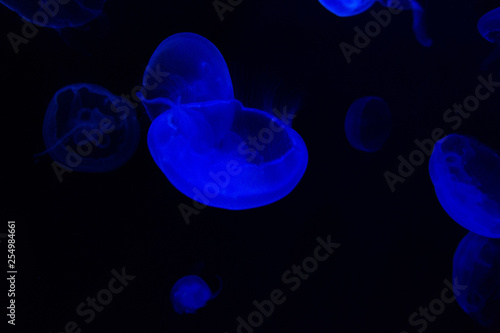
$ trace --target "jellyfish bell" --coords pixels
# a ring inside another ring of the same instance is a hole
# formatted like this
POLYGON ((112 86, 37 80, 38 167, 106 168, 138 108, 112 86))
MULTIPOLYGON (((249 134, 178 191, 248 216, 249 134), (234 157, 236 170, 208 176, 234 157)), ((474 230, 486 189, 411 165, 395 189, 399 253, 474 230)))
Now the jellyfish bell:
POLYGON ((477 27, 480 34, 488 41, 492 43, 498 44, 500 41, 500 7, 499 7, 485 14, 478 20, 477 27))
POLYGON ((500 157, 494 152, 475 138, 456 134, 451 134, 436 142, 429 163, 429 173, 434 186, 437 197, 443 208, 453 220, 470 231, 486 237, 500 238, 500 195, 498 191, 500 184, 500 157))
POLYGON ((361 13, 365 11, 371 7, 375 2, 375 0, 344 0, 340 1, 332 0, 319 0, 320 3, 331 12, 340 17, 347 17, 356 15, 361 13))
POLYGON ((222 288, 222 282, 219 277, 220 285, 219 289, 215 292, 212 292, 210 288, 202 278, 196 275, 187 275, 178 280, 171 289, 170 298, 175 312, 181 314, 194 314, 199 309, 205 306, 206 302, 218 296, 222 288))

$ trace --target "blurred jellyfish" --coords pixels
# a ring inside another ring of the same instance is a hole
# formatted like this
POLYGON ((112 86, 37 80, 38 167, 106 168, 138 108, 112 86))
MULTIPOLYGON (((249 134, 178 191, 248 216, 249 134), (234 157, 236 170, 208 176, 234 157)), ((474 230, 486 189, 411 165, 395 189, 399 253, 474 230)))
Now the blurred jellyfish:
POLYGON ((455 253, 453 261, 453 276, 462 288, 455 288, 455 295, 458 303, 463 310, 470 316, 482 325, 490 327, 500 327, 500 239, 492 239, 469 232, 461 241, 455 253))
MULTIPOLYGON (((398 10, 412 10, 413 14, 413 29, 416 37, 420 44, 426 47, 432 46, 432 41, 428 36, 424 24, 424 10, 416 0, 378 0, 382 5, 391 8, 398 10)), ((322 5, 331 12, 340 17, 354 16, 368 10, 377 0, 318 0, 322 5)), ((386 15, 391 15, 391 13, 387 13, 386 15)))
POLYGON ((455 134, 451 134, 436 142, 429 163, 430 176, 435 188, 436 195, 442 206, 451 218, 470 231, 486 237, 500 238, 500 159, 497 154, 488 148, 476 139, 471 137, 455 134))
POLYGON ((356 100, 349 108, 345 121, 345 130, 348 141, 353 147, 361 151, 372 152, 379 150, 386 141, 389 136, 391 128, 391 115, 388 106, 384 100, 378 97, 367 96, 356 100))
POLYGON ((195 313, 200 308, 205 306, 206 302, 218 296, 222 287, 222 283, 219 277, 220 285, 219 290, 214 293, 211 290, 204 280, 198 276, 194 275, 189 275, 183 277, 176 282, 172 288, 170 295, 170 298, 175 312, 180 314, 195 313))
POLYGON ((500 57, 500 7, 499 7, 483 15, 479 20, 477 24, 477 28, 482 37, 491 43, 496 44, 496 47, 492 54, 487 58, 485 60, 482 64, 483 70, 486 70, 491 63, 496 60, 500 57))
POLYGON ((72 170, 90 172, 103 172, 115 169, 124 164, 133 154, 139 142, 139 125, 134 111, 123 98, 114 95, 104 88, 93 84, 79 83, 64 87, 55 93, 46 111, 43 127, 43 135, 47 150, 39 155, 47 153, 64 168, 72 170))
POLYGON ((290 126, 289 120, 283 115, 275 116, 267 112, 245 107, 233 97, 232 85, 225 62, 217 48, 203 37, 187 32, 167 38, 154 53, 144 77, 143 103, 153 121, 148 134, 148 144, 152 157, 173 185, 184 194, 201 204, 228 209, 245 209, 262 206, 277 201, 292 191, 300 180, 306 169, 308 156, 304 141, 290 126), (164 73, 168 71, 169 75, 154 83, 151 67, 157 69, 156 73, 164 73))

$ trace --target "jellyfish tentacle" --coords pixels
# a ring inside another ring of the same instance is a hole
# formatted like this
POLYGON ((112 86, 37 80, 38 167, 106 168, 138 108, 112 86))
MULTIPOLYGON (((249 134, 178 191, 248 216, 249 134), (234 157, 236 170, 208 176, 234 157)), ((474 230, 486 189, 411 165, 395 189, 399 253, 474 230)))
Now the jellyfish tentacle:
POLYGON ((86 126, 84 125, 86 124, 80 124, 76 126, 73 129, 68 132, 61 138, 51 146, 49 147, 45 150, 39 153, 33 155, 33 158, 37 157, 42 156, 48 153, 64 142, 79 129, 86 126))

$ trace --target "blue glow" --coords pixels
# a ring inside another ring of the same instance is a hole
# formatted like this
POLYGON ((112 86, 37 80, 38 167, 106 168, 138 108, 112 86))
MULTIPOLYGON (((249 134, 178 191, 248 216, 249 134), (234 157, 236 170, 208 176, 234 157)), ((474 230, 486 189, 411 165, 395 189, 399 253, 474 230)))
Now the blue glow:
POLYGON ((353 147, 359 150, 369 152, 374 152, 380 149, 389 137, 391 126, 391 115, 388 106, 384 100, 378 97, 367 96, 356 100, 349 108, 345 121, 345 130, 348 141, 353 147))
MULTIPOLYGON (((416 0, 378 0, 382 5, 391 8, 398 10, 412 10, 413 14, 413 29, 416 37, 420 44, 426 47, 432 46, 432 41, 428 36, 425 29, 423 17, 424 17, 424 10, 416 0)), ((357 15, 369 9, 377 0, 319 0, 320 3, 327 9, 334 14, 340 17, 345 17, 357 15)), ((382 19, 389 21, 392 14, 388 12, 384 14, 390 18, 385 17, 382 19)))
POLYGON ((500 42, 500 7, 487 13, 480 18, 477 25, 478 30, 481 35, 487 40, 492 43, 496 44, 500 42))
POLYGON ((106 0, 17 0, 0 0, 0 2, 10 9, 16 12, 22 17, 28 21, 41 26, 45 26, 53 28, 60 28, 81 26, 87 23, 101 15, 106 0))
POLYGON ((176 282, 172 288, 170 295, 170 298, 175 312, 180 314, 189 313, 195 313, 200 308, 205 306, 206 302, 216 297, 221 292, 221 286, 217 292, 213 293, 212 292, 206 282, 198 276, 194 275, 189 275, 183 277, 176 282))
MULTIPOLYGON (((269 204, 282 198, 292 191, 300 180, 306 169, 308 157, 307 149, 303 140, 290 126, 289 119, 283 115, 278 118, 267 112, 242 106, 240 102, 231 98, 221 100, 221 97, 232 97, 233 91, 227 87, 231 82, 226 73, 227 68, 222 65, 223 59, 214 46, 204 38, 193 37, 192 34, 181 34, 181 41, 177 46, 184 48, 193 48, 194 51, 178 50, 170 46, 166 50, 174 55, 163 54, 162 59, 172 59, 178 68, 171 67, 179 73, 182 69, 183 77, 168 76, 169 80, 165 86, 159 85, 156 94, 164 94, 153 99, 149 97, 145 104, 153 120, 148 133, 148 146, 154 160, 170 181, 178 190, 202 205, 237 210, 257 207, 269 204), (210 75, 206 77, 192 57, 178 57, 179 54, 213 56, 214 60, 201 58, 197 61, 213 65, 207 67, 208 73, 221 73, 217 79, 210 75), (191 66, 195 67, 193 76, 188 72, 191 66), (197 52, 206 49, 211 52, 197 52), (188 63, 183 65, 182 58, 188 63), (172 83, 183 83, 179 86, 172 83), (166 96, 177 98, 172 100, 166 96), (187 42, 184 36, 188 36, 187 42)), ((173 36, 166 40, 176 41, 177 37, 173 36)), ((159 47, 164 50, 165 41, 159 47)), ((168 62, 164 66, 172 66, 168 62)))
POLYGON ((55 93, 46 111, 43 127, 43 136, 49 155, 66 169, 90 172, 103 172, 115 169, 124 164, 133 154, 139 142, 139 125, 134 111, 123 98, 115 96, 105 88, 92 84, 80 83, 64 87, 55 93))
POLYGON ((152 121, 169 107, 163 103, 157 103, 156 98, 161 97, 176 101, 180 99, 182 104, 195 103, 216 100, 229 100, 234 99, 233 86, 225 60, 215 45, 202 36, 192 33, 178 33, 167 38, 159 45, 151 57, 144 75, 143 84, 146 93, 141 99, 152 121))
POLYGON ((458 285, 466 286, 466 288, 462 287, 455 290, 455 295, 458 303, 463 310, 478 322, 485 326, 499 326, 500 322, 500 240, 485 237, 469 232, 460 243, 455 253, 453 261, 453 278, 457 279, 458 285))
POLYGON ((452 219, 470 231, 487 237, 500 238, 500 194, 498 190, 500 183, 500 158, 491 150, 474 138, 455 134, 451 134, 440 140, 435 145, 429 163, 430 176, 435 188, 436 195, 444 209, 452 219))

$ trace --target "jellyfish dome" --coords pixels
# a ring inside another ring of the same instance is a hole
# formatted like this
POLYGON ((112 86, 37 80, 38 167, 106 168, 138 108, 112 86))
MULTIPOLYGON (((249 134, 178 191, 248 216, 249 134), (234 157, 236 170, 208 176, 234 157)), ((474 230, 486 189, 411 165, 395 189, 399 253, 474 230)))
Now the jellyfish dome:
MULTIPOLYGON (((246 107, 233 98, 232 85, 223 59, 217 49, 205 39, 181 33, 181 42, 170 46, 162 57, 177 62, 176 67, 166 61, 165 67, 171 66, 172 74, 153 91, 156 97, 148 98, 143 102, 153 120, 148 133, 148 146, 154 160, 172 184, 185 195, 204 205, 235 210, 253 208, 269 204, 282 198, 292 191, 301 179, 307 165, 308 155, 305 143, 297 132, 292 129, 287 119, 282 119, 260 110, 246 107), (186 52, 185 47, 192 48, 201 52, 186 52), (185 53, 191 56, 176 57, 185 53)), ((145 86, 151 83, 145 72, 145 86)), ((176 35, 166 40, 178 40, 176 35)), ((163 50, 165 42, 160 45, 163 50)))
POLYGON ((79 83, 64 87, 56 92, 48 107, 44 118, 43 131, 43 137, 49 154, 57 163, 70 170, 90 172, 103 172, 115 169, 124 164, 133 154, 139 142, 139 125, 134 111, 123 98, 114 95, 104 88, 96 85, 84 83, 79 83))
POLYGON ((45 26, 58 29, 56 28, 76 27, 81 26, 87 23, 101 15, 106 0, 16 0, 0 0, 0 2, 10 9, 16 12, 22 17, 28 21, 41 26, 45 26))
POLYGON ((477 24, 478 31, 485 39, 492 43, 500 43, 500 7, 487 13, 480 18, 477 24))
POLYGON ((348 141, 356 149, 367 152, 374 152, 380 149, 389 137, 391 126, 391 115, 387 103, 379 97, 368 96, 356 100, 349 108, 345 121, 345 130, 348 141))
POLYGON ((454 254, 453 263, 453 279, 457 279, 458 285, 465 287, 456 288, 455 295, 458 303, 463 310, 470 316, 482 325, 489 327, 500 327, 500 239, 495 239, 489 238, 470 232, 463 238, 454 254))
POLYGON ((175 312, 181 314, 194 313, 199 309, 205 306, 206 302, 218 296, 221 290, 221 286, 214 294, 205 281, 197 275, 189 275, 183 277, 176 282, 172 288, 170 295, 170 298, 175 312))
POLYGON ((500 184, 500 159, 498 155, 475 138, 455 134, 451 134, 436 142, 429 163, 429 172, 438 199, 444 209, 452 219, 470 231, 486 237, 500 238, 500 194, 499 190, 500 184))

